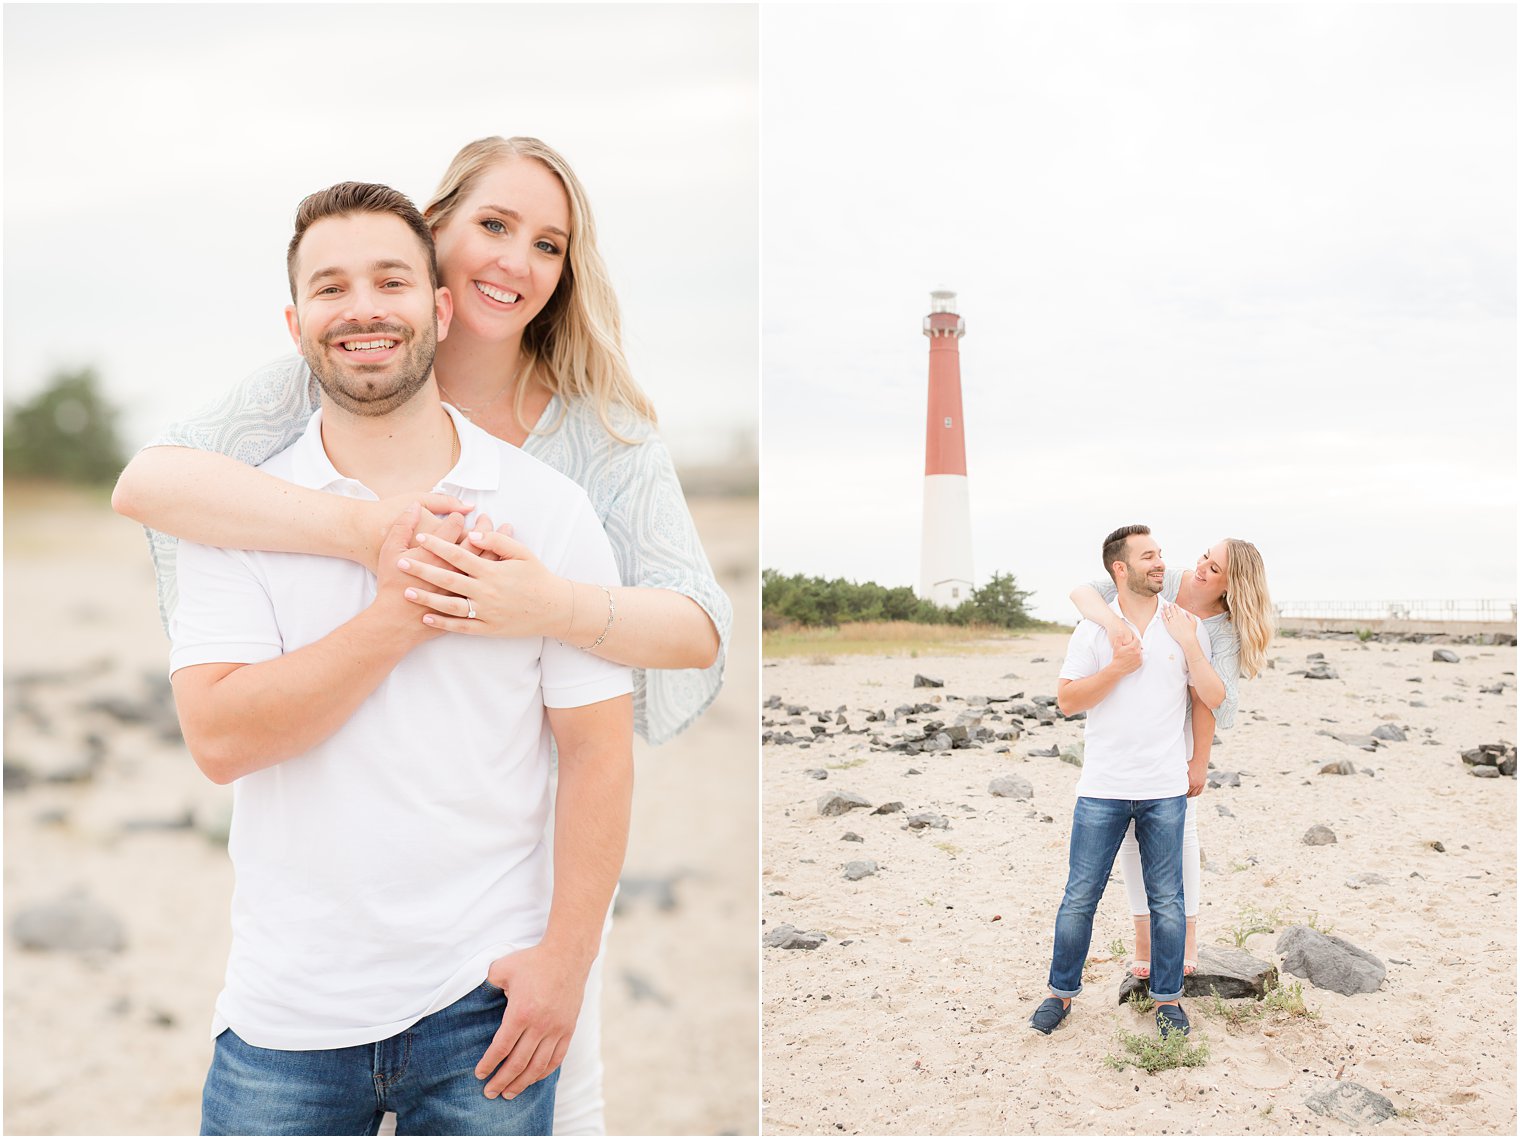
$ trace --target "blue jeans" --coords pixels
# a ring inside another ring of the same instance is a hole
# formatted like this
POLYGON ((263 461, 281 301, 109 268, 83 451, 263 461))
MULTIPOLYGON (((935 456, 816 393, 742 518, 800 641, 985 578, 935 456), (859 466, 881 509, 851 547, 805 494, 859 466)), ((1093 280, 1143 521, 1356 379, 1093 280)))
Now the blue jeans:
POLYGON ((1186 796, 1161 799, 1124 800, 1078 797, 1074 811, 1069 854, 1069 875, 1055 925, 1053 957, 1048 984, 1053 995, 1070 998, 1081 992, 1083 967, 1090 947, 1093 916, 1108 881, 1117 852, 1132 819, 1140 850, 1142 871, 1151 921, 1151 996, 1161 1002, 1181 996, 1185 931, 1181 859, 1186 796))
POLYGON ((375 1043, 324 1050, 289 1051, 259 1048, 242 1041, 230 1028, 219 1035, 203 1094, 202 1135, 376 1135, 384 1111, 397 1112, 397 1135, 550 1135, 558 1069, 511 1100, 484 1097, 485 1084, 473 1072, 500 1025, 506 1002, 503 992, 486 982, 457 1002, 424 1018, 397 1035, 375 1043))

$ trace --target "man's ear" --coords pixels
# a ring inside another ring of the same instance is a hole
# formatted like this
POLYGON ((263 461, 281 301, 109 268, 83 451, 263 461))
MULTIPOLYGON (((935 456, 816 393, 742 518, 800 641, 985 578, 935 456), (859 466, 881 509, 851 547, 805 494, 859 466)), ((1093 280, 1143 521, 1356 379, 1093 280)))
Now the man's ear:
POLYGON ((451 323, 452 313, 452 295, 447 287, 439 287, 435 292, 435 312, 437 320, 437 338, 440 342, 446 338, 451 323))
POLYGON ((298 349, 301 344, 300 330, 298 313, 294 304, 286 306, 284 311, 288 330, 298 349))

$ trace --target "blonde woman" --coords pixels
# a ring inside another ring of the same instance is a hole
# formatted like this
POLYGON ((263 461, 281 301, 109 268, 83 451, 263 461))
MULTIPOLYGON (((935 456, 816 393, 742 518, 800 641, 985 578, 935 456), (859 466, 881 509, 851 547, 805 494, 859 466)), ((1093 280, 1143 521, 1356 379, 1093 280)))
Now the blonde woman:
MULTIPOLYGON (((654 745, 673 737, 701 714, 718 690, 733 612, 702 550, 668 452, 656 433, 654 408, 633 379, 623 355, 617 302, 596 246, 595 224, 584 189, 562 156, 536 138, 482 138, 458 152, 424 211, 437 246, 441 282, 453 294, 453 323, 439 344, 434 368, 442 396, 478 425, 574 479, 588 494, 612 543, 624 588, 611 590, 558 578, 505 532, 482 534, 478 547, 461 546, 448 572, 413 561, 419 620, 469 636, 552 637, 636 669, 635 726, 654 745)), ((174 610, 176 537, 217 546, 333 555, 374 567, 385 526, 417 498, 432 512, 467 512, 471 504, 425 491, 375 503, 299 488, 252 469, 296 440, 318 404, 319 387, 298 355, 257 371, 204 413, 170 427, 132 460, 118 483, 112 505, 148 527, 165 622, 174 610)), ((558 1084, 555 1134, 603 1133, 599 956, 586 983, 582 1010, 558 1084)))
MULTIPOLYGON (((1216 727, 1231 728, 1238 706, 1238 679, 1255 677, 1265 665, 1266 651, 1274 632, 1274 616, 1261 555, 1252 543, 1228 538, 1215 544, 1199 558, 1192 572, 1168 569, 1161 596, 1199 617, 1212 645, 1212 665, 1225 686, 1225 698, 1213 714, 1201 703, 1190 710, 1189 759, 1195 761, 1195 770, 1206 771, 1216 727)), ((1204 784, 1190 786, 1184 827, 1183 874, 1186 929, 1184 976, 1197 972, 1197 921, 1200 887, 1200 850, 1196 819, 1197 797, 1204 784)), ((1134 921, 1136 946, 1131 972, 1138 978, 1149 978, 1150 925, 1137 842, 1132 827, 1120 847, 1118 859, 1134 921)), ((1112 581, 1105 579, 1076 588, 1069 596, 1082 616, 1103 626, 1115 650, 1133 637, 1132 631, 1109 605, 1116 593, 1112 581)))

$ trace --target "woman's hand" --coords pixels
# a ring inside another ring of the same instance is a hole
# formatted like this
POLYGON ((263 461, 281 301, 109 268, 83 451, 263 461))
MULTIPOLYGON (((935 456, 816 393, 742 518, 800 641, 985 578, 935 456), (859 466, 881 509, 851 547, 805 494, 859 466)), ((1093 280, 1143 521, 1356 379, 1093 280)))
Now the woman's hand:
POLYGON ((1106 625, 1105 628, 1111 648, 1116 657, 1126 646, 1135 640, 1131 627, 1126 623, 1120 621, 1110 625, 1106 625))
POLYGON ((566 614, 573 596, 573 584, 552 573, 523 545, 511 538, 509 524, 493 532, 489 517, 481 515, 474 529, 457 545, 433 535, 419 535, 419 545, 453 568, 443 569, 412 561, 407 571, 431 588, 415 585, 406 591, 406 598, 428 611, 423 621, 444 631, 502 637, 563 636, 570 622, 566 614))
POLYGON ((1179 606, 1163 600, 1160 604, 1162 618, 1168 632, 1185 653, 1200 647, 1197 636, 1197 626, 1191 614, 1179 606))

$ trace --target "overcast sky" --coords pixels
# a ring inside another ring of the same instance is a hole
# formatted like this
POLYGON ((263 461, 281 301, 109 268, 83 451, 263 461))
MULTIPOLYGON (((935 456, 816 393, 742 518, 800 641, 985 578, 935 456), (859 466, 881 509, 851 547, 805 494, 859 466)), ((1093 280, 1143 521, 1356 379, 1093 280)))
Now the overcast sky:
POLYGON ((296 204, 306 193, 346 179, 384 182, 424 201, 460 145, 485 135, 535 134, 564 153, 589 190, 603 251, 623 306, 625 343, 636 377, 653 397, 678 462, 722 461, 745 437, 753 441, 757 404, 758 78, 756 10, 732 6, 366 5, 6 5, 4 12, 5 164, 5 387, 7 401, 33 395, 54 368, 93 364, 125 413, 125 433, 133 446, 262 363, 292 350, 281 311, 288 298, 283 259, 296 204))
POLYGON ((772 6, 763 16, 763 564, 785 571, 917 584, 928 341, 920 334, 932 287, 957 289, 967 329, 961 350, 976 577, 1012 570, 1044 616, 1066 617, 1069 586, 1100 574, 1099 542, 1115 525, 1148 521, 1171 560, 1187 562, 1225 535, 1258 543, 1277 599, 1515 598, 1515 279, 1516 123, 1515 8, 1509 5, 772 6))

